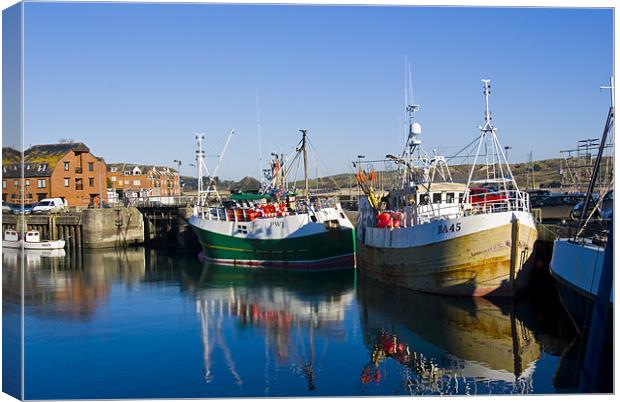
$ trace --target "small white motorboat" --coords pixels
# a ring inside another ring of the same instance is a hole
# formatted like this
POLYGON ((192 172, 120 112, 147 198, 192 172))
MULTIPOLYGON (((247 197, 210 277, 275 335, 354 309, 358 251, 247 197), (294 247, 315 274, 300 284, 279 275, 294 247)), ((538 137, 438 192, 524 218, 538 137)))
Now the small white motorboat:
POLYGON ((7 229, 2 243, 3 248, 22 248, 28 250, 45 250, 64 249, 65 245, 65 240, 61 239, 57 240, 47 240, 41 241, 39 232, 35 230, 30 230, 25 233, 25 240, 20 238, 19 233, 13 229, 7 229))

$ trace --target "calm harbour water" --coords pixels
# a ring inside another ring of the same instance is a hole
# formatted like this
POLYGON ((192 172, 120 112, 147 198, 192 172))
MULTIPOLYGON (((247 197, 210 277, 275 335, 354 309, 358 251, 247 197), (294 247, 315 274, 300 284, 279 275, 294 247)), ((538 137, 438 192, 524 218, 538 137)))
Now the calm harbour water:
MULTIPOLYGON (((354 270, 316 274, 257 271, 206 265, 191 253, 138 248, 123 251, 111 250, 89 251, 57 257, 27 253, 25 277, 25 399, 198 397, 453 394, 504 394, 569 392, 575 369, 571 357, 580 342, 555 295, 541 299, 528 295, 515 303, 429 295, 387 288, 357 276, 354 270)), ((4 323, 20 322, 10 304, 20 303, 9 287, 16 283, 18 252, 3 249, 4 323)))

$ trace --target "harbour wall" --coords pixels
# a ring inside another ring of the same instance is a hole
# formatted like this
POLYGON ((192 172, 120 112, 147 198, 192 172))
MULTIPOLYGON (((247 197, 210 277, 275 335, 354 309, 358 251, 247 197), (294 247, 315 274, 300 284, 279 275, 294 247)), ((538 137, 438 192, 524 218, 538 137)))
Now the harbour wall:
POLYGON ((81 246, 85 248, 95 248, 118 247, 141 244, 144 242, 144 223, 142 215, 138 209, 134 208, 115 208, 111 209, 86 209, 81 212, 82 239, 81 246))
POLYGON ((119 247, 142 244, 144 243, 144 223, 140 211, 135 208, 115 208, 111 209, 87 209, 77 212, 39 215, 35 214, 29 215, 20 215, 2 214, 2 226, 3 234, 6 229, 15 229, 21 232, 28 230, 38 230, 43 240, 52 240, 65 239, 66 247, 71 249, 80 248, 94 248, 119 247))
POLYGON ((24 215, 2 214, 2 228, 3 234, 6 229, 16 229, 21 232, 28 230, 38 230, 43 240, 51 240, 64 239, 68 249, 84 248, 89 249, 119 247, 124 247, 136 245, 159 246, 198 250, 199 244, 195 235, 188 223, 192 213, 192 208, 179 206, 142 207, 87 209, 79 211, 49 214, 38 214, 24 215))

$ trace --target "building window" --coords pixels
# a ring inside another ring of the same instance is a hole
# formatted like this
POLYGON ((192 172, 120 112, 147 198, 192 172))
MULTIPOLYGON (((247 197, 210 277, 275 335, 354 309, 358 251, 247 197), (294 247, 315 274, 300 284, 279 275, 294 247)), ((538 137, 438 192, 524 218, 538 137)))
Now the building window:
POLYGON ((131 175, 131 172, 129 171, 124 171, 124 175, 127 176, 131 175))
POLYGON ((455 193, 451 192, 447 192, 449 193, 446 193, 446 203, 454 203, 455 197, 455 193))
POLYGON ((27 179, 25 181, 25 186, 30 186, 30 181, 31 180, 27 179))
POLYGON ((18 187, 19 185, 19 181, 18 180, 14 180, 14 187, 18 187))
POLYGON ((64 169, 65 171, 69 171, 70 167, 70 162, 64 162, 64 169))
POLYGON ((133 183, 134 186, 140 186, 141 182, 140 180, 134 180, 133 183))
POLYGON ((111 176, 110 180, 113 182, 116 182, 117 178, 115 176, 111 176))
POLYGON ((115 167, 111 167, 110 170, 110 172, 117 172, 117 168, 115 167))
POLYGON ((439 203, 441 202, 442 194, 440 193, 434 193, 433 196, 433 203, 439 203))
POLYGON ((83 180, 81 179, 76 179, 75 183, 76 187, 76 190, 83 190, 83 180))
POLYGON ((89 185, 89 187, 94 187, 94 178, 90 178, 88 179, 89 185))
POLYGON ((2 183, 2 188, 5 189, 7 188, 7 184, 6 180, 3 180, 2 183))
POLYGON ((46 186, 46 180, 44 179, 38 179, 37 182, 37 188, 45 188, 46 186))
POLYGON ((125 180, 124 184, 125 183, 127 185, 129 185, 130 181, 129 180, 125 180))
POLYGON ((64 178, 64 185, 65 187, 69 187, 70 185, 70 178, 64 178))

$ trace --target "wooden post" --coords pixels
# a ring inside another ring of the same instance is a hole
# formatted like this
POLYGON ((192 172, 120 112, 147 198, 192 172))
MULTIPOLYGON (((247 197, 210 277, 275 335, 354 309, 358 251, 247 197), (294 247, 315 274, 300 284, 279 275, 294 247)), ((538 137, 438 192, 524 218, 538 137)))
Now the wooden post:
POLYGON ((71 232, 70 238, 71 242, 71 246, 73 250, 74 249, 76 248, 76 225, 72 225, 70 226, 71 232))
POLYGON ((58 236, 56 224, 56 220, 57 220, 55 215, 50 215, 48 224, 50 232, 49 233, 49 239, 52 240, 57 240, 58 236))
POLYGON ((514 297, 515 286, 516 270, 517 270, 516 263, 517 265, 518 251, 519 229, 519 222, 518 218, 514 217, 512 221, 511 236, 511 242, 510 265, 510 291, 514 297))
POLYGON ((82 247, 82 242, 81 229, 81 225, 77 225, 76 228, 76 239, 77 247, 80 248, 82 247))

